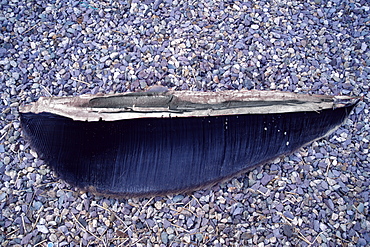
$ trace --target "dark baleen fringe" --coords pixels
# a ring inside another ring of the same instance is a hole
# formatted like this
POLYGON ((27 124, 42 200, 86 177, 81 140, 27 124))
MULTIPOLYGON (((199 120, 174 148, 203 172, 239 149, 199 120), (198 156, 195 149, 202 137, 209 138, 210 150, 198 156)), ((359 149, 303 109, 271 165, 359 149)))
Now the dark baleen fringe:
MULTIPOLYGON (((266 162, 281 155, 291 153, 306 144, 327 134, 343 122, 355 105, 354 101, 337 108, 309 111, 263 114, 252 114, 158 118, 136 118, 112 121, 77 121, 70 118, 47 112, 21 112, 22 129, 34 148, 39 154, 56 172, 63 179, 73 185, 86 190, 103 194, 124 197, 158 195, 189 191, 211 185, 266 162)), ((93 104, 100 104, 97 100, 93 104)))

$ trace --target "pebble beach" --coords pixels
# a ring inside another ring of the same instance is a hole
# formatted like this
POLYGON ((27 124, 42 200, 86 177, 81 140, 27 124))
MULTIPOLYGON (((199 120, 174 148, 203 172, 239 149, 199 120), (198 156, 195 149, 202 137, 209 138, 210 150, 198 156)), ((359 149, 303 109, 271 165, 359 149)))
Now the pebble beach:
POLYGON ((299 1, 271 0, 246 1, 218 0, 181 1, 175 0, 104 0, 88 1, 54 0, 46 1, 0 0, 0 246, 136 246, 170 247, 183 246, 370 246, 369 194, 370 190, 369 118, 370 46, 370 3, 366 0, 299 1), (234 90, 275 90, 309 94, 361 96, 361 100, 344 124, 330 135, 303 147, 290 155, 282 157, 232 179, 209 188, 188 193, 144 198, 110 198, 81 191, 60 180, 23 138, 19 120, 19 106, 35 102, 39 97, 62 96, 73 96, 102 93, 109 94, 145 90, 154 85, 162 85, 174 90, 213 91, 234 90))

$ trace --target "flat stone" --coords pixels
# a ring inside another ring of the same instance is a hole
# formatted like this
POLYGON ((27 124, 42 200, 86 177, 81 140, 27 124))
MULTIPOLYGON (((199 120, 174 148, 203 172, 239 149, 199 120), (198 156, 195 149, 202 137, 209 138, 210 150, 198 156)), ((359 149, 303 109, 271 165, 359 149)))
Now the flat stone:
POLYGON ((288 237, 292 237, 294 232, 293 231, 293 227, 290 225, 285 224, 285 226, 284 224, 282 228, 283 230, 283 234, 288 237))
POLYGON ((38 225, 36 226, 38 230, 39 231, 45 234, 49 233, 49 232, 48 228, 44 225, 38 225))
POLYGON ((162 233, 161 231, 161 240, 163 244, 167 245, 168 241, 168 236, 167 232, 163 231, 162 233))

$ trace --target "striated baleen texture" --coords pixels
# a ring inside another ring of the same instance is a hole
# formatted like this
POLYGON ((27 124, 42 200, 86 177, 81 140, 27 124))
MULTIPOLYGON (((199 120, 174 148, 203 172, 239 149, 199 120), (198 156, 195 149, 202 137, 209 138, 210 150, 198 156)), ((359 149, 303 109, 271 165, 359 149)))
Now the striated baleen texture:
POLYGON ((201 100, 187 100, 176 96, 176 92, 152 93, 127 94, 111 96, 90 96, 87 101, 81 101, 77 98, 57 98, 55 102, 61 99, 65 102, 74 102, 68 106, 77 108, 88 121, 74 120, 76 111, 70 111, 69 115, 56 113, 62 108, 50 98, 47 107, 27 106, 21 110, 21 121, 23 130, 33 147, 48 164, 66 181, 76 186, 93 192, 121 196, 133 196, 156 195, 194 190, 223 180, 284 154, 290 153, 304 145, 327 134, 341 124, 350 113, 358 99, 348 97, 310 96, 296 97, 296 94, 284 93, 289 99, 271 98, 259 93, 255 98, 247 100, 240 95, 240 99, 224 101, 227 93, 217 98, 215 93, 201 93, 208 101, 215 99, 213 103, 201 102, 201 100), (94 114, 100 113, 101 117, 97 119, 94 114), (95 116, 89 119, 89 113, 95 116), (123 117, 126 112, 128 117, 123 117))

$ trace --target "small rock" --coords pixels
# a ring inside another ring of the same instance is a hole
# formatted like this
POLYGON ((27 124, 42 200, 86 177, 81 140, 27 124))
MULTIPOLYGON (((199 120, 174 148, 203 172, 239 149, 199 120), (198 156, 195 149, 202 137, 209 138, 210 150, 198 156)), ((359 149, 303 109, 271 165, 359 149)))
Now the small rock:
POLYGON ((23 245, 27 245, 31 239, 32 239, 33 235, 34 234, 30 233, 28 234, 22 238, 21 243, 23 245))
POLYGON ((320 230, 320 222, 318 220, 314 220, 313 225, 314 223, 314 230, 317 232, 321 231, 320 230))
POLYGON ((6 195, 6 193, 1 193, 0 196, 0 202, 5 198, 6 198, 7 193, 6 195))
POLYGON ((37 227, 38 231, 39 231, 45 234, 49 233, 49 231, 45 225, 37 225, 37 227))
POLYGON ((182 195, 177 195, 173 197, 172 201, 175 203, 182 201, 184 198, 184 196, 182 195))
POLYGON ((363 238, 359 238, 357 244, 357 246, 369 246, 366 244, 370 244, 363 238))
POLYGON ((366 50, 368 45, 364 42, 361 44, 361 49, 364 53, 366 50))
POLYGON ((111 59, 115 59, 118 55, 119 57, 119 52, 114 52, 109 55, 111 59))
POLYGON ((10 157, 8 156, 6 156, 3 161, 5 165, 8 165, 10 162, 10 157))
POLYGON ((324 223, 320 223, 320 228, 324 233, 326 231, 327 227, 324 223))
POLYGON ((330 198, 324 201, 326 205, 327 205, 329 209, 334 210, 334 203, 333 202, 330 198))
POLYGON ((183 238, 183 239, 186 243, 190 243, 191 242, 191 238, 189 234, 185 234, 183 238))
POLYGON ((168 241, 168 236, 167 232, 163 231, 161 234, 161 240, 163 244, 167 245, 168 241))
POLYGON ((244 87, 245 87, 249 90, 253 89, 255 86, 254 82, 249 79, 246 79, 244 82, 244 87))
POLYGON ((266 174, 265 174, 261 180, 261 184, 265 186, 266 185, 269 183, 274 176, 273 176, 266 174))
POLYGON ((157 210, 161 210, 162 208, 162 202, 161 201, 157 201, 157 203, 156 201, 154 205, 157 210))
POLYGON ((335 221, 336 220, 339 218, 339 215, 335 213, 333 213, 331 217, 331 219, 335 221))
POLYGON ((361 213, 363 214, 364 212, 364 205, 362 202, 358 204, 360 205, 357 206, 357 210, 361 213))
POLYGON ((234 210, 233 214, 234 216, 237 215, 241 214, 243 212, 243 208, 239 207, 238 207, 234 210))
POLYGON ((253 238, 254 235, 253 234, 248 232, 244 232, 243 234, 242 232, 241 238, 244 239, 248 240, 249 239, 253 238))
POLYGON ((105 233, 106 229, 105 227, 99 227, 96 229, 99 235, 101 235, 105 233))
POLYGON ((284 235, 288 237, 292 237, 293 235, 293 227, 290 225, 283 225, 283 227, 282 227, 284 235))
POLYGON ((290 219, 294 219, 294 216, 291 212, 287 211, 283 213, 284 216, 290 219))
POLYGON ((55 242, 55 244, 58 240, 58 236, 57 238, 56 234, 51 234, 49 238, 49 239, 51 242, 55 242))
POLYGON ((196 238, 198 242, 202 242, 203 238, 203 234, 199 233, 197 233, 196 236, 196 238))
POLYGON ((33 201, 32 205, 35 210, 38 210, 43 206, 41 202, 39 201, 33 201))

